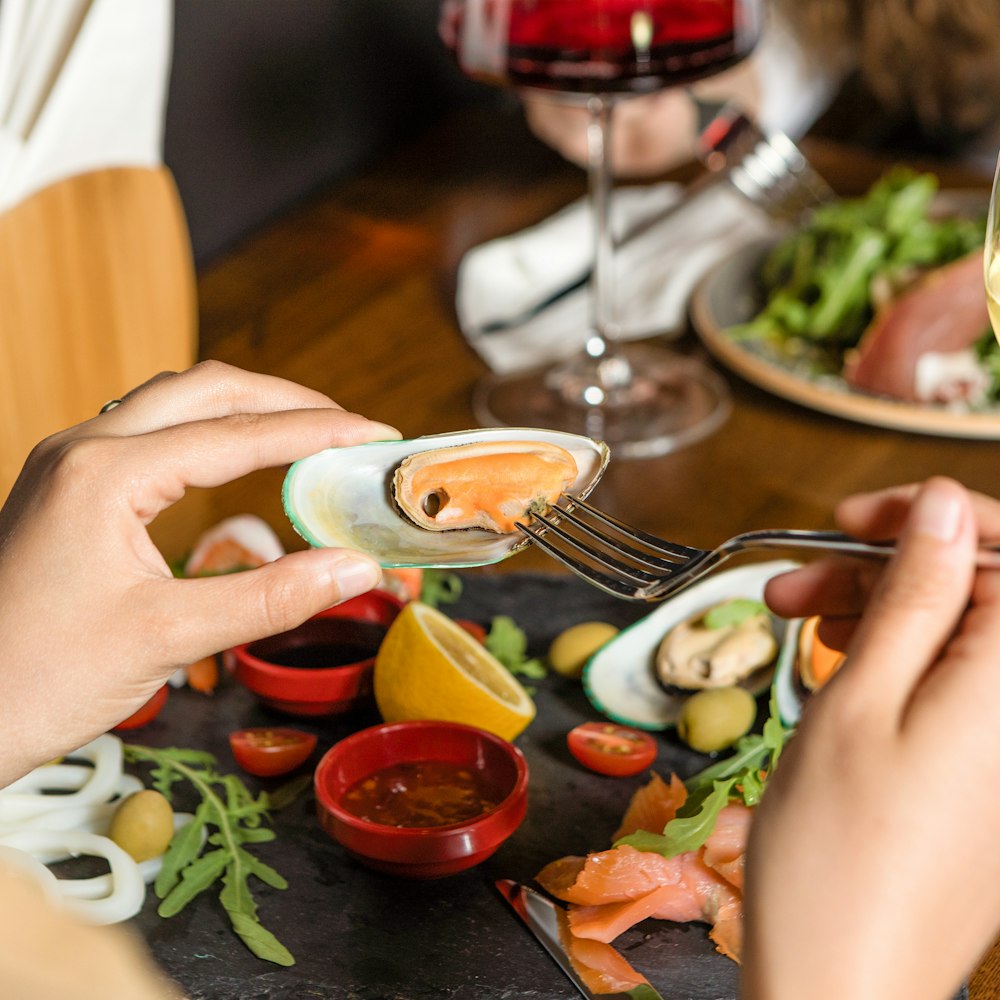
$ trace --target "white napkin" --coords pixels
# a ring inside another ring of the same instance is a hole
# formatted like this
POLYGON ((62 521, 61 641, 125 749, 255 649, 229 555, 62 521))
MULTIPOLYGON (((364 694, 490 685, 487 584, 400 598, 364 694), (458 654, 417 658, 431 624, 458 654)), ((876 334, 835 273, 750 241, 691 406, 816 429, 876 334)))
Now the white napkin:
POLYGON ((4 0, 0 6, 0 211, 64 177, 108 166, 157 166, 161 162, 163 121, 172 41, 172 9, 170 0, 4 0))
MULTIPOLYGON (((471 345, 495 372, 504 373, 534 367, 571 355, 585 343, 590 323, 588 288, 585 284, 537 312, 531 313, 555 293, 579 280, 589 271, 592 258, 590 213, 586 201, 581 199, 531 229, 472 248, 460 262, 455 310, 462 330, 471 345)), ((612 229, 616 236, 626 231, 633 220, 647 218, 675 203, 677 207, 660 221, 618 247, 615 257, 615 300, 621 340, 683 332, 689 298, 697 282, 712 265, 745 244, 778 233, 777 224, 724 181, 704 187, 681 203, 685 190, 678 184, 619 188, 612 197, 612 229)))

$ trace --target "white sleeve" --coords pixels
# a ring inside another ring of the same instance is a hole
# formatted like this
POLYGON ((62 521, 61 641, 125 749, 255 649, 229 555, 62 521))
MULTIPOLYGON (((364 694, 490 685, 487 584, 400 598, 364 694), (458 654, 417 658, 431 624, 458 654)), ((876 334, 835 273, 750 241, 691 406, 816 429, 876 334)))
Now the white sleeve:
POLYGON ((761 36, 752 57, 760 88, 759 124, 766 131, 780 131, 795 139, 805 133, 829 105, 840 87, 842 77, 820 64, 820 60, 808 54, 789 27, 772 11, 765 23, 761 36))

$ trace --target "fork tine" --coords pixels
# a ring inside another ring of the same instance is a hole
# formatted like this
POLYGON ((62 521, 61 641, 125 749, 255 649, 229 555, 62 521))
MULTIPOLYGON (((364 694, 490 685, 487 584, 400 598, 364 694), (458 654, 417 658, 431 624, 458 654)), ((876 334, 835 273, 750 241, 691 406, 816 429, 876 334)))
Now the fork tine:
MULTIPOLYGON (((636 581, 605 573, 591 565, 586 565, 565 552, 545 536, 540 528, 517 524, 518 530, 546 552, 588 583, 615 597, 626 600, 646 602, 648 598, 643 594, 652 584, 637 585, 636 581)), ((548 530, 553 530, 554 526, 548 522, 543 522, 548 530)), ((536 513, 535 518, 541 520, 536 513)))
POLYGON ((639 559, 658 569, 672 570, 679 560, 686 560, 700 556, 704 550, 670 542, 628 525, 616 518, 578 498, 563 493, 563 498, 573 506, 569 509, 560 507, 559 511, 579 525, 590 534, 624 551, 634 558, 639 559), (582 510, 595 519, 610 527, 623 537, 640 543, 657 554, 667 557, 669 561, 665 561, 608 539, 572 516, 573 509, 582 510))
MULTIPOLYGON (((602 533, 567 508, 557 508, 561 519, 571 524, 584 535, 595 541, 600 548, 596 549, 585 545, 584 540, 560 531, 557 525, 551 525, 553 531, 565 538, 579 550, 595 558, 599 551, 602 562, 615 563, 633 573, 642 573, 647 576, 642 567, 655 570, 655 579, 672 573, 679 564, 676 559, 666 560, 632 547, 622 540, 602 533), (628 557, 630 564, 618 563, 609 553, 628 557)), ((637 582, 643 582, 636 576, 637 582)))
MULTIPOLYGON (((600 567, 611 571, 635 586, 646 586, 655 582, 662 578, 662 573, 650 573, 638 566, 633 566, 614 557, 618 555, 629 555, 609 540, 594 532, 587 531, 590 536, 598 540, 604 547, 594 546, 567 530, 560 524, 543 514, 533 513, 533 518, 546 529, 544 535, 550 533, 561 539, 569 546, 600 567)), ((554 507, 553 512, 566 517, 566 511, 554 507)), ((567 516, 567 520, 575 521, 567 516)))

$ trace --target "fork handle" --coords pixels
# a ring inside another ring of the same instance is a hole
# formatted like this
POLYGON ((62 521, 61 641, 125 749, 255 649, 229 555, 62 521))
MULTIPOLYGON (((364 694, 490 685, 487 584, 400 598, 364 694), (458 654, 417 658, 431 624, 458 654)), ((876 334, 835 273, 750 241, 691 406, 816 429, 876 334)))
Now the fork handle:
MULTIPOLYGON (((732 552, 747 548, 784 548, 793 547, 843 553, 851 555, 887 558, 896 552, 895 542, 890 540, 867 542, 840 532, 787 529, 789 530, 763 530, 744 533, 733 539, 732 552)), ((977 555, 977 567, 1000 570, 1000 549, 992 546, 980 546, 977 555)))

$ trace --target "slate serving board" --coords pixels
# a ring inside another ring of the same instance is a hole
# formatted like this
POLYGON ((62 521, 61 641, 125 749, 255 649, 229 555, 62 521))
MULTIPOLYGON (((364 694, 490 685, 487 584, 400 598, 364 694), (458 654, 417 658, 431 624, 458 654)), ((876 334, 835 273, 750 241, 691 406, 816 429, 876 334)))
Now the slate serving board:
MULTIPOLYGON (((185 989, 191 1000, 506 1000, 510 998, 577 999, 576 990, 501 899, 493 884, 501 876, 527 882, 551 859, 606 847, 632 793, 646 778, 609 778, 590 773, 570 758, 564 734, 578 722, 599 718, 578 683, 551 674, 535 686, 538 717, 518 741, 530 767, 529 811, 525 822, 491 859, 469 871, 434 881, 411 881, 370 871, 348 857, 319 827, 311 793, 274 816, 277 841, 253 849, 288 879, 289 889, 280 892, 253 882, 261 920, 293 952, 297 965, 283 969, 255 958, 232 932, 213 888, 168 921, 157 916, 153 892, 134 923, 163 969, 185 989)), ((541 656, 556 633, 576 622, 597 619, 627 625, 649 609, 613 600, 574 579, 546 575, 469 573, 459 603, 444 608, 450 615, 488 622, 495 614, 509 614, 529 635, 531 653, 541 656)), ((227 677, 211 699, 187 690, 175 691, 158 720, 130 736, 129 742, 195 747, 216 753, 223 771, 237 771, 228 747, 227 732, 247 726, 287 724, 316 732, 320 740, 312 764, 338 739, 379 720, 374 708, 318 721, 283 716, 260 706, 249 693, 227 677)), ((615 945, 670 1000, 737 1000, 738 968, 716 952, 703 926, 646 921, 620 936, 615 945)), ((657 769, 686 776, 703 767, 706 760, 680 746, 671 733, 661 733, 657 769)))

